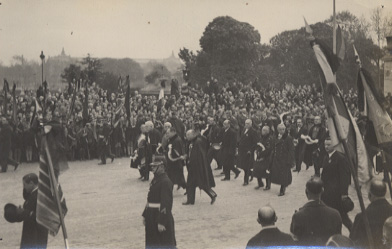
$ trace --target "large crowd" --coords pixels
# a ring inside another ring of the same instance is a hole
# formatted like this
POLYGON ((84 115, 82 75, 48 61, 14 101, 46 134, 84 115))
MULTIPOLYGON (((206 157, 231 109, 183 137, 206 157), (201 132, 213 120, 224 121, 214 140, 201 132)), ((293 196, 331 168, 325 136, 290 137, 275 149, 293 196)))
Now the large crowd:
MULTIPOLYGON (((206 126, 208 117, 213 117, 221 128, 224 120, 230 118, 233 122, 233 128, 240 133, 244 127, 244 121, 249 118, 253 120, 253 127, 260 133, 262 126, 267 123, 276 133, 276 126, 280 121, 280 114, 286 113, 285 120, 286 124, 294 123, 297 118, 302 118, 305 124, 311 123, 314 116, 320 116, 325 120, 325 108, 321 90, 314 85, 294 86, 287 83, 282 89, 270 88, 256 90, 250 85, 245 85, 236 82, 219 86, 217 80, 212 79, 206 86, 190 88, 187 94, 181 95, 180 90, 174 94, 164 96, 163 100, 158 100, 157 96, 143 96, 136 91, 132 92, 130 99, 130 117, 128 118, 124 104, 125 92, 109 93, 95 84, 88 86, 88 120, 83 120, 83 107, 85 100, 85 85, 77 90, 74 107, 70 113, 74 87, 78 86, 71 84, 62 91, 48 91, 45 100, 51 111, 47 113, 46 119, 55 119, 62 123, 66 131, 66 146, 68 153, 68 160, 77 160, 94 159, 99 157, 97 129, 105 123, 110 126, 109 149, 116 157, 129 156, 136 147, 136 141, 141 132, 140 125, 150 120, 154 123, 155 128, 162 132, 163 124, 170 119, 173 110, 188 130, 198 123, 203 130, 206 126)), ((12 118, 13 108, 12 96, 8 95, 8 101, 6 117, 12 129, 12 158, 19 162, 25 162, 38 161, 38 150, 35 136, 30 127, 34 112, 37 92, 32 90, 23 90, 16 98, 16 119, 12 118)), ((351 90, 343 95, 352 114, 358 116, 356 105, 357 97, 355 91, 351 90)), ((43 100, 43 95, 38 101, 43 100)))

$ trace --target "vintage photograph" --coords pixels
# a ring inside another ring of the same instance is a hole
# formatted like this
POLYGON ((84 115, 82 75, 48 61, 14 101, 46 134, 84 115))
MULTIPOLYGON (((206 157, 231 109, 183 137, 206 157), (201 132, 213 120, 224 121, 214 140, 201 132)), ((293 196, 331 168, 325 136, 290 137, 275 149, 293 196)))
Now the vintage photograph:
POLYGON ((335 248, 392 249, 392 17, 392 1, 388 0, 69 0, 0 0, 0 209, 0 248, 135 248, 221 249, 284 248, 335 248))

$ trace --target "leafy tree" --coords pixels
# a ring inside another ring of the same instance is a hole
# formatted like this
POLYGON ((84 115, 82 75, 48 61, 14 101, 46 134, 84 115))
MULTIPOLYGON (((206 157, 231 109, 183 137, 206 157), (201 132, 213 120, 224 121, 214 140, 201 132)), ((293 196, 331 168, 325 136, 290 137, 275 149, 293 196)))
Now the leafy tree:
POLYGON ((146 76, 144 80, 150 84, 155 83, 157 79, 162 78, 169 78, 171 77, 171 73, 170 72, 165 65, 153 62, 149 62, 147 66, 148 68, 149 66, 149 72, 146 76))
POLYGON ((105 90, 106 90, 111 93, 112 92, 117 91, 118 77, 112 73, 110 72, 105 72, 103 73, 102 73, 99 81, 97 82, 100 87, 105 90))
POLYGON ((61 75, 62 81, 68 83, 73 82, 73 80, 77 80, 80 79, 82 71, 81 67, 77 65, 73 64, 70 64, 68 67, 64 68, 64 70, 62 74, 61 75))
POLYGON ((131 85, 131 87, 135 88, 137 87, 141 87, 144 83, 144 72, 139 63, 138 63, 133 60, 128 58, 121 59, 103 58, 105 59, 101 59, 102 67, 102 71, 105 72, 110 72, 118 77, 121 76, 125 79, 124 77, 129 74, 131 85))
POLYGON ((89 53, 88 56, 84 58, 83 59, 81 63, 81 64, 85 66, 85 70, 84 68, 83 71, 88 80, 89 84, 92 84, 94 82, 98 82, 100 79, 102 75, 102 64, 100 60, 101 59, 91 57, 89 53))

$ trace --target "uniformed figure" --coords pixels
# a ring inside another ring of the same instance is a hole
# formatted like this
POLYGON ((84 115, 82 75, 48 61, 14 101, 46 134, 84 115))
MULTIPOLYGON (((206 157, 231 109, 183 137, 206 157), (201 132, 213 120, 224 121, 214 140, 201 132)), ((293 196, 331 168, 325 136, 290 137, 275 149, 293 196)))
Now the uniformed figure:
MULTIPOLYGON (((292 138, 288 134, 288 133, 284 124, 280 124, 277 126, 278 132, 278 137, 274 141, 273 149, 271 157, 272 159, 270 173, 270 183, 278 184, 281 185, 279 196, 285 195, 285 191, 287 186, 291 184, 292 180, 291 167, 294 162, 294 147, 292 138)), ((271 186, 267 186, 268 189, 271 186)))
POLYGON ((292 237, 288 234, 281 232, 275 225, 276 220, 277 222, 277 217, 275 212, 273 208, 268 206, 266 206, 259 209, 258 213, 258 217, 257 222, 262 226, 262 230, 257 234, 249 240, 246 248, 252 249, 253 248, 259 248, 277 246, 290 246, 294 245, 294 241, 292 237))
POLYGON ((341 153, 335 150, 335 149, 330 138, 328 136, 325 140, 325 149, 328 153, 324 159, 323 165, 323 169, 322 173, 321 178, 324 184, 324 192, 321 197, 321 200, 328 206, 338 210, 341 216, 344 225, 350 230, 352 226, 352 222, 348 216, 347 212, 348 211, 344 210, 343 203, 348 196, 348 188, 350 184, 351 177, 346 157, 341 153))
POLYGON ((146 248, 176 248, 175 230, 174 221, 172 213, 173 197, 173 185, 166 173, 162 162, 155 162, 150 164, 151 171, 153 172, 154 176, 151 182, 147 198, 147 203, 144 211, 142 215, 144 219, 145 231, 145 244, 146 248))
POLYGON ((38 183, 38 177, 35 173, 31 173, 23 176, 23 196, 25 200, 23 207, 19 207, 17 210, 17 221, 23 221, 23 228, 21 241, 20 248, 47 248, 48 230, 36 222, 36 216, 37 203, 38 183))
POLYGON ((317 177, 313 177, 306 184, 306 194, 308 201, 304 206, 293 214, 290 230, 293 235, 297 238, 299 245, 308 246, 325 246, 326 243, 331 236, 337 234, 341 234, 342 221, 338 211, 325 205, 321 200, 321 195, 323 192, 323 183, 321 179, 317 177))

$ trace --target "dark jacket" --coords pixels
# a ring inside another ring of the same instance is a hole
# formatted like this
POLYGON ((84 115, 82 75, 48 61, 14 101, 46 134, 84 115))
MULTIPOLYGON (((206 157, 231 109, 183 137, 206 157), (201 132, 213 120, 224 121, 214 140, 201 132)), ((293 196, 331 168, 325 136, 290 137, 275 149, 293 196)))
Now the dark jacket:
POLYGON ((236 150, 237 138, 237 133, 231 128, 230 127, 227 131, 223 130, 222 133, 222 145, 221 152, 223 157, 232 157, 234 158, 236 150))
POLYGON ((310 201, 297 211, 295 213, 292 218, 292 221, 290 229, 291 233, 296 236, 300 245, 311 246, 325 246, 326 243, 331 236, 337 234, 341 234, 342 222, 340 215, 338 211, 325 205, 322 201, 310 201))
POLYGON ((275 246, 290 246, 294 245, 294 241, 292 237, 288 234, 281 232, 278 228, 274 227, 263 229, 260 232, 250 239, 246 247, 247 248, 251 249, 255 248, 259 248, 275 246))
POLYGON ((21 242, 20 247, 23 248, 46 248, 47 244, 48 234, 48 230, 36 222, 37 197, 38 188, 29 194, 24 191, 23 196, 25 200, 23 207, 24 210, 22 214, 19 215, 18 220, 23 220, 23 226, 21 242))
POLYGON ((174 248, 176 244, 174 224, 174 220, 172 215, 173 195, 173 185, 166 173, 164 173, 155 176, 151 182, 150 187, 148 194, 147 201, 149 203, 161 204, 159 208, 154 208, 146 207, 142 215, 145 219, 146 241, 146 248, 157 247, 174 248), (159 232, 157 228, 158 224, 164 225, 167 230, 163 232, 159 232))
POLYGON ((0 135, 0 162, 8 159, 11 148, 11 143, 12 133, 13 133, 11 128, 10 125, 6 124, 8 125, 3 125, 1 126, 0 135))
POLYGON ((281 185, 286 186, 290 185, 292 181, 291 168, 294 161, 294 147, 292 138, 286 132, 281 139, 274 139, 274 144, 272 148, 272 152, 271 159, 272 157, 271 171, 270 169, 271 175, 271 182, 277 184, 281 185))
MULTIPOLYGON (((382 248, 382 233, 384 223, 387 218, 392 216, 392 205, 385 199, 379 199, 369 204, 365 211, 367 215, 374 244, 375 248, 382 248)), ((357 246, 366 248, 369 247, 367 235, 363 219, 363 213, 356 214, 355 220, 350 235, 350 237, 354 242, 357 246)))
POLYGON ((348 163, 346 158, 341 152, 335 151, 332 156, 332 157, 328 159, 328 154, 325 159, 323 165, 323 170, 321 176, 321 178, 324 184, 324 192, 321 197, 321 200, 328 206, 336 209, 341 212, 343 211, 342 204, 342 195, 347 195, 351 177, 350 172, 348 168, 348 163))
POLYGON ((256 149, 258 138, 258 136, 256 132, 253 128, 251 128, 245 133, 244 134, 245 130, 241 133, 241 135, 238 147, 238 167, 244 169, 244 170, 252 168, 253 164, 253 160, 254 150, 256 149))
POLYGON ((195 187, 199 187, 201 189, 208 189, 212 187, 215 187, 215 183, 214 178, 212 174, 211 166, 208 164, 206 152, 205 143, 199 135, 189 145, 188 154, 189 152, 188 169, 187 186, 195 187))

